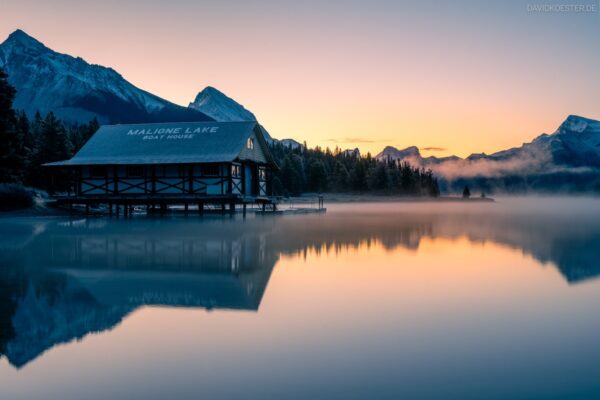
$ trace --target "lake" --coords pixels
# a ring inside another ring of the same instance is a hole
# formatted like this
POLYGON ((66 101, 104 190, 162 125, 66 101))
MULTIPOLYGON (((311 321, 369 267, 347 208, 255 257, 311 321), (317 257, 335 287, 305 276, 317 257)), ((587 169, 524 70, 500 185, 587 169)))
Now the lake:
POLYGON ((263 216, 134 217, 130 219, 43 217, 1 217, 0 223, 0 397, 4 399, 390 399, 583 399, 600 398, 600 200, 588 198, 505 198, 493 203, 379 203, 329 204, 325 215, 263 216))

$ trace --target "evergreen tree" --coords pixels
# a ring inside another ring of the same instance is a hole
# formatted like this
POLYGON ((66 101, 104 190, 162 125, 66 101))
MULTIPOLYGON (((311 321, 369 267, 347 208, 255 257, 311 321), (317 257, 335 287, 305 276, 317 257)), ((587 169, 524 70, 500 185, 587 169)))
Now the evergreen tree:
POLYGON ((28 149, 25 162, 24 181, 25 184, 30 186, 39 187, 39 176, 40 170, 38 162, 38 155, 41 144, 43 119, 39 111, 35 113, 33 121, 29 123, 29 127, 31 138, 31 147, 28 149))
POLYGON ((470 198, 471 195, 470 190, 468 186, 465 186, 463 190, 462 197, 465 198, 470 198))
POLYGON ((332 181, 332 186, 335 191, 340 192, 348 190, 350 177, 347 168, 340 161, 336 161, 333 174, 332 181))
POLYGON ((29 121, 25 112, 22 110, 16 113, 16 124, 15 124, 17 132, 21 135, 21 139, 22 144, 21 149, 21 154, 24 159, 34 148, 34 139, 31 131, 31 127, 29 121))
POLYGON ((351 190, 357 191, 362 193, 367 190, 368 186, 367 181, 367 172, 363 160, 358 160, 355 164, 353 168, 350 173, 350 180, 351 190))
POLYGON ((324 164, 321 160, 316 160, 311 163, 309 171, 309 180, 308 178, 309 186, 309 190, 315 192, 324 192, 327 188, 327 176, 324 164))
POLYGON ((415 171, 408 162, 403 162, 399 170, 400 184, 401 194, 415 194, 415 181, 416 175, 415 171))
POLYGON ((69 172, 65 171, 50 171, 41 165, 46 163, 64 160, 70 158, 71 154, 71 146, 64 126, 62 122, 56 118, 51 111, 42 122, 35 153, 32 158, 31 172, 32 182, 35 186, 48 190, 50 192, 67 190, 71 185, 69 172))
POLYGON ((0 69, 0 182, 17 182, 21 180, 24 162, 23 153, 23 142, 22 137, 16 128, 16 115, 12 107, 16 91, 14 87, 8 82, 8 77, 4 70, 0 69))
POLYGON ((93 118, 89 123, 80 125, 72 125, 69 129, 69 137, 72 147, 73 153, 76 153, 91 137, 100 127, 98 122, 96 118, 93 118))
POLYGON ((299 195, 303 190, 303 181, 300 163, 293 154, 289 155, 284 159, 281 171, 281 182, 283 183, 284 191, 284 195, 299 195))
POLYGON ((370 189, 381 192, 382 191, 388 191, 390 188, 390 180, 388 168, 387 163, 383 162, 379 162, 373 170, 370 177, 370 189))

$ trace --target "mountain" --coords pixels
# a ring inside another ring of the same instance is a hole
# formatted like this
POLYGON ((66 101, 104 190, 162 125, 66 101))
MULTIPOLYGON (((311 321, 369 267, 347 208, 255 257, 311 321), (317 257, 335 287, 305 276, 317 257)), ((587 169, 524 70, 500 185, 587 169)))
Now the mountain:
POLYGON ((288 138, 286 139, 280 139, 282 140, 272 139, 275 141, 280 143, 284 146, 289 148, 293 150, 299 149, 303 149, 304 145, 297 141, 293 139, 288 138))
POLYGON ((0 65, 8 74, 10 83, 18 90, 13 108, 25 110, 30 117, 37 111, 43 114, 52 111, 63 120, 81 122, 87 122, 95 116, 102 123, 178 122, 205 121, 213 119, 200 111, 177 105, 136 87, 111 68, 90 64, 82 59, 55 52, 21 30, 15 30, 0 46, 0 65))
POLYGON ((435 174, 443 179, 450 190, 455 190, 467 183, 486 190, 519 191, 519 192, 531 190, 537 191, 552 190, 581 191, 600 190, 600 121, 570 114, 553 134, 542 134, 530 142, 517 147, 487 155, 483 153, 472 154, 465 159, 455 156, 439 158, 435 157, 423 157, 415 146, 402 150, 389 146, 375 157, 380 160, 407 161, 413 165, 432 169, 435 174))
POLYGON ((410 162, 414 164, 418 164, 422 163, 422 158, 420 154, 419 149, 415 146, 413 146, 400 150, 392 146, 387 146, 379 153, 374 157, 379 161, 397 161, 397 160, 410 162))
MULTIPOLYGON (((198 93, 194 101, 189 104, 188 108, 200 111, 217 121, 222 122, 247 121, 258 121, 254 114, 242 105, 215 88, 209 86, 198 93)), ((265 130, 265 138, 269 144, 277 142, 289 148, 293 149, 302 148, 303 146, 301 143, 293 139, 275 139, 265 130)))
POLYGON ((209 86, 199 92, 194 101, 189 104, 188 108, 200 111, 217 121, 223 122, 238 121, 255 121, 257 120, 253 113, 249 111, 240 104, 215 88, 209 86))
POLYGON ((347 157, 360 157, 361 155, 359 148, 356 148, 352 149, 347 149, 342 151, 342 154, 347 157))

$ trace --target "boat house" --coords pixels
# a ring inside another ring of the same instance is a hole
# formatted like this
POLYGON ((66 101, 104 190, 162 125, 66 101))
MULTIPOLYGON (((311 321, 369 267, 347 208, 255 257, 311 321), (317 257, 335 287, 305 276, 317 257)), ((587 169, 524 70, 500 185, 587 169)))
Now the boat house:
POLYGON ((197 206, 201 213, 205 206, 216 205, 234 212, 236 205, 242 205, 245 210, 247 204, 274 205, 271 189, 271 174, 277 167, 264 136, 264 129, 256 122, 244 122, 219 122, 169 123, 102 126, 71 159, 47 164, 49 167, 70 169, 74 172, 75 184, 72 193, 55 197, 59 204, 106 205, 111 213, 115 205, 117 214, 122 204, 126 213, 136 205, 146 205, 150 211, 157 208, 163 211, 170 205, 184 205, 186 212, 189 206, 197 206))

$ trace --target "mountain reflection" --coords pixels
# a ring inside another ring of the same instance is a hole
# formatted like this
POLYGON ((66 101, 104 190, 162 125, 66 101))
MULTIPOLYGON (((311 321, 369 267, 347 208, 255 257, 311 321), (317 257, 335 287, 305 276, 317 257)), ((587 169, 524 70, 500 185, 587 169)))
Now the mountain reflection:
POLYGON ((600 265, 597 261, 600 242, 600 225, 595 216, 577 215, 486 212, 382 212, 337 212, 324 216, 205 219, 194 218, 113 220, 103 219, 80 220, 5 218, 0 227, 0 351, 15 367, 21 367, 55 345, 112 328, 139 306, 191 307, 213 309, 258 310, 272 271, 280 256, 305 253, 309 250, 320 252, 337 252, 377 243, 388 249, 403 248, 418 251, 422 238, 467 238, 473 242, 492 242, 512 247, 532 256, 541 262, 555 265, 568 283, 574 283, 600 275, 600 265))
POLYGON ((224 221, 193 224, 179 220, 129 221, 83 220, 79 221, 41 223, 32 221, 5 222, 2 228, 0 251, 3 268, 0 272, 0 350, 14 366, 20 367, 54 345, 83 337, 87 333, 103 331, 116 325, 128 314, 140 306, 202 307, 208 310, 218 308, 248 310, 257 310, 273 268, 278 258, 276 253, 267 251, 265 233, 242 228, 233 230, 224 221))

